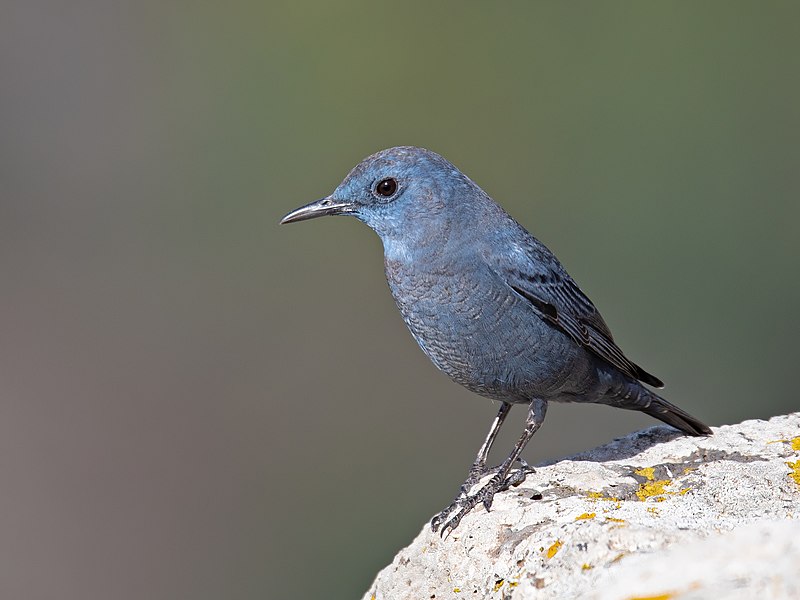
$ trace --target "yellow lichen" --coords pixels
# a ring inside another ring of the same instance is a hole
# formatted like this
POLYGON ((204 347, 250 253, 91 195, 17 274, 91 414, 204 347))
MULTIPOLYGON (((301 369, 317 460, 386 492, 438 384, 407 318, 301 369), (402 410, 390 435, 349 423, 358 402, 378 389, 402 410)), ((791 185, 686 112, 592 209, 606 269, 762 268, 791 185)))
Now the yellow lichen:
POLYGON ((615 502, 619 502, 619 498, 604 495, 602 492, 588 492, 587 495, 588 498, 596 501, 598 500, 615 502))
POLYGON ((606 517, 606 521, 608 521, 616 523, 625 523, 625 520, 623 519, 616 518, 610 517, 606 517))
POLYGON ((784 443, 788 443, 793 451, 800 451, 800 436, 790 439, 785 439, 771 440, 766 442, 766 444, 784 443))
POLYGON ((647 512, 657 515, 659 514, 659 510, 655 507, 649 507, 645 510, 647 510, 647 512))
POLYGON ((500 579, 495 582, 495 584, 493 588, 493 592, 495 592, 499 591, 502 587, 504 583, 504 579, 500 579))
POLYGON ((654 480, 654 467, 647 467, 639 469, 634 471, 635 474, 641 476, 645 477, 647 480, 652 481, 654 480))
POLYGON ((585 563, 581 567, 583 571, 585 571, 593 569, 593 565, 592 565, 585 563))
POLYGON ((453 592, 456 593, 460 593, 461 591, 461 589, 457 587, 453 589, 453 592))
POLYGON ((640 501, 645 501, 647 498, 659 496, 669 493, 665 488, 673 483, 669 480, 660 480, 640 484, 639 489, 635 492, 640 501))
POLYGON ((511 588, 517 587, 519 584, 519 582, 511 581, 508 582, 508 587, 511 588))
POLYGON ((674 597, 674 593, 666 593, 662 594, 649 596, 637 596, 631 597, 627 600, 669 600, 674 597))
POLYGON ((800 460, 794 462, 786 462, 790 469, 789 476, 796 484, 800 485, 800 460))
POLYGON ((596 513, 592 512, 594 513, 584 513, 576 517, 575 520, 588 520, 593 519, 596 517, 596 513))
POLYGON ((546 553, 547 559, 551 559, 556 555, 563 544, 563 541, 557 540, 549 547, 546 553))
POLYGON ((612 559, 610 564, 613 564, 619 562, 622 558, 626 556, 627 553, 623 552, 619 554, 613 559, 612 559))

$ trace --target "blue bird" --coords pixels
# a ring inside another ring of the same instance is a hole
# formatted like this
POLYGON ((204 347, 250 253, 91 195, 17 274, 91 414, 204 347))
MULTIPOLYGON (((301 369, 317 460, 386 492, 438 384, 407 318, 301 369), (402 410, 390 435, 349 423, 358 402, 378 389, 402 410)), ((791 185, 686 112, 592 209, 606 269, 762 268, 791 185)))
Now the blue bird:
POLYGON ((521 483, 532 470, 519 456, 544 419, 548 402, 588 402, 641 411, 693 436, 712 434, 708 426, 642 385, 662 387, 662 382, 624 356, 599 312, 550 251, 502 209, 481 188, 444 158, 424 148, 394 147, 377 153, 358 163, 331 195, 290 212, 280 223, 290 223, 328 215, 352 215, 376 231, 384 246, 386 275, 392 295, 411 334, 431 361, 452 379, 473 392, 501 402, 500 409, 454 502, 431 520, 432 529, 443 533, 456 528, 465 514, 481 503, 489 510, 495 494, 521 483), (528 405, 524 430, 508 457, 496 468, 487 468, 487 456, 513 404, 528 405), (474 494, 475 485, 489 472, 493 477, 474 494))

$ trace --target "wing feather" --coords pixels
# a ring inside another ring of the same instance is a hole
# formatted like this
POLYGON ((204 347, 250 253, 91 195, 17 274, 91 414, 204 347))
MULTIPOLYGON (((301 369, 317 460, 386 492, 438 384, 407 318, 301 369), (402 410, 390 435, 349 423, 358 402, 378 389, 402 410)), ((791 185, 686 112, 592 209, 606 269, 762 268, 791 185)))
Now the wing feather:
POLYGON ((627 358, 614 341, 610 330, 597 309, 555 258, 543 245, 531 246, 529 253, 514 252, 514 265, 506 254, 505 264, 498 265, 499 274, 514 291, 530 303, 542 319, 564 332, 577 343, 629 376, 655 387, 664 387, 662 382, 627 358), (521 254, 526 260, 518 260, 521 254))

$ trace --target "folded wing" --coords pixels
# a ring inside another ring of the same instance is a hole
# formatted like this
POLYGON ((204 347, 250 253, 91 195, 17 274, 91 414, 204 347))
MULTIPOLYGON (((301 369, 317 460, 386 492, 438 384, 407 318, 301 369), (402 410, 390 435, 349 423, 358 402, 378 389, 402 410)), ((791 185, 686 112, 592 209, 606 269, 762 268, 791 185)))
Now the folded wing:
POLYGON ((607 325, 598 311, 548 249, 539 243, 521 251, 518 247, 515 252, 495 258, 492 262, 497 273, 515 293, 528 301, 541 318, 568 335, 577 343, 629 376, 655 387, 663 387, 663 382, 629 360, 615 343, 607 325))

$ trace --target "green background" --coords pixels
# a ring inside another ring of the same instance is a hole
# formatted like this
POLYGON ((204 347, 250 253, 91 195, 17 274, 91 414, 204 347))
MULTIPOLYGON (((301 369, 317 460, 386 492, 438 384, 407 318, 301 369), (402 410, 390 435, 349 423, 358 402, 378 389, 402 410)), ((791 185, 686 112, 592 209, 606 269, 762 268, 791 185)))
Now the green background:
MULTIPOLYGON (((430 364, 407 333, 385 285, 378 237, 353 219, 328 219, 279 228, 278 219, 292 208, 328 194, 358 160, 382 148, 402 144, 426 146, 448 157, 554 251, 603 313, 625 353, 667 382, 666 397, 715 426, 797 410, 800 117, 800 5, 793 2, 405 2, 401 3, 117 2, 6 2, 0 22, 0 533, 0 597, 152 599, 354 598, 366 590, 373 576, 454 495, 497 407, 450 382, 430 364)), ((532 462, 591 447, 655 422, 641 415, 592 406, 555 406, 524 456, 532 462)), ((516 409, 498 446, 498 458, 517 436, 523 411, 516 409)))

